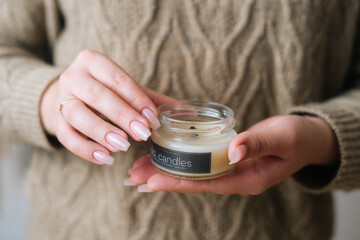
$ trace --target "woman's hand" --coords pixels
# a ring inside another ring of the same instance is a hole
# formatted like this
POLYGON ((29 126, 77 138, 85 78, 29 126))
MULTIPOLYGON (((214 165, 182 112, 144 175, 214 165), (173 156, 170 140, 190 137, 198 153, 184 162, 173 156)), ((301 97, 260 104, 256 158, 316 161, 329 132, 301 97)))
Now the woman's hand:
POLYGON ((159 172, 152 164, 149 156, 145 156, 139 159, 135 162, 131 171, 131 178, 125 180, 124 184, 130 186, 139 185, 138 190, 142 192, 161 191, 189 193, 211 192, 221 194, 237 194, 246 195, 250 194, 255 195, 263 192, 272 186, 286 179, 305 166, 313 164, 316 165, 327 165, 337 163, 339 156, 337 143, 333 132, 329 125, 321 118, 306 116, 288 115, 290 116, 277 116, 266 119, 256 124, 246 131, 239 134, 232 139, 228 149, 230 164, 236 164, 234 171, 227 175, 219 178, 209 180, 197 181, 180 179, 169 176, 159 172))
POLYGON ((118 65, 102 54, 89 50, 83 50, 68 68, 45 92, 41 102, 41 117, 44 127, 48 134, 56 136, 61 143, 69 150, 83 159, 99 164, 112 164, 114 160, 111 156, 109 150, 115 152, 126 151, 130 145, 127 135, 128 133, 135 141, 147 140, 150 135, 150 127, 156 130, 160 125, 157 116, 156 104, 160 104, 172 99, 148 89, 144 89, 135 81, 118 65))

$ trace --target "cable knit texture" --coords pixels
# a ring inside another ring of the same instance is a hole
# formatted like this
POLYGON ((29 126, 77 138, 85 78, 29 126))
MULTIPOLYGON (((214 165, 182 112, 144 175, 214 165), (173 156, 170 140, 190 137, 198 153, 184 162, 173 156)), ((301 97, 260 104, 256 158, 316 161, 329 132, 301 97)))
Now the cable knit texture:
POLYGON ((330 238, 333 223, 332 200, 329 191, 335 188, 352 189, 360 186, 360 90, 346 91, 345 86, 356 86, 357 77, 350 72, 355 50, 359 2, 354 0, 313 1, 309 0, 245 0, 241 1, 189 0, 180 1, 166 0, 2 0, 0 10, 0 124, 3 133, 35 146, 28 175, 28 190, 33 205, 27 238, 36 240, 89 239, 168 239, 241 239, 246 240, 285 239, 318 240, 330 238), (96 166, 78 158, 66 150, 55 150, 49 142, 39 120, 39 102, 45 89, 74 59, 81 50, 86 48, 103 52, 119 64, 142 85, 179 99, 199 99, 217 101, 230 106, 236 114, 238 132, 269 116, 283 113, 314 114, 325 119, 335 131, 340 146, 341 162, 338 169, 309 167, 298 172, 293 179, 287 180, 258 196, 249 196, 205 194, 139 193, 133 188, 123 186, 122 182, 127 176, 127 170, 138 157, 149 152, 147 143, 133 143, 127 153, 115 154, 115 166, 96 166))

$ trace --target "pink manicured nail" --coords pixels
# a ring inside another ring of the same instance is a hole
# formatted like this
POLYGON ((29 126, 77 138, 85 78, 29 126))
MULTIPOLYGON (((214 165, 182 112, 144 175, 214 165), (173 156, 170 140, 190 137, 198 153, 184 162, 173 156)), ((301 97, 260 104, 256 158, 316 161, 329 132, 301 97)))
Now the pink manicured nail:
POLYGON ((136 184, 130 179, 132 178, 127 178, 126 180, 125 178, 123 182, 124 186, 136 186, 136 184))
POLYGON ((150 123, 151 127, 155 130, 159 128, 160 127, 160 123, 157 117, 150 109, 146 108, 145 107, 142 111, 142 116, 146 118, 150 123))
POLYGON ((147 184, 141 184, 143 185, 139 185, 138 188, 138 192, 154 192, 148 188, 147 184))
POLYGON ((138 121, 132 121, 130 125, 131 130, 135 133, 136 136, 145 141, 148 139, 151 134, 151 133, 147 127, 143 124, 138 121))
POLYGON ((108 133, 107 132, 106 137, 107 142, 115 148, 122 151, 127 151, 130 145, 130 143, 122 136, 118 134, 114 133, 108 133))
POLYGON ((114 161, 114 158, 108 154, 101 151, 96 151, 92 153, 94 154, 93 155, 94 159, 95 159, 108 165, 112 165, 114 161))
POLYGON ((129 175, 130 173, 130 176, 133 170, 133 168, 129 168, 127 172, 128 172, 129 175))
POLYGON ((247 148, 246 145, 241 145, 237 147, 232 151, 230 158, 230 160, 229 165, 234 164, 238 162, 245 157, 247 152, 247 148))

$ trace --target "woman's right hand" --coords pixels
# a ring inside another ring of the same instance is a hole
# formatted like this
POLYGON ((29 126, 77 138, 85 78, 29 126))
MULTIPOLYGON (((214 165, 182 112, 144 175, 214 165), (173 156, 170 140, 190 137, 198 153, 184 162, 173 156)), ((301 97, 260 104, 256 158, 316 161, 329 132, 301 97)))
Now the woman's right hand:
POLYGON ((112 164, 114 159, 109 152, 126 151, 130 145, 126 132, 136 141, 146 141, 151 134, 149 128, 157 129, 160 125, 157 116, 156 105, 173 100, 163 95, 142 87, 134 80, 117 64, 102 54, 89 50, 83 50, 74 61, 60 76, 58 80, 54 81, 45 92, 41 102, 41 120, 47 133, 54 136, 70 151, 84 159, 99 164, 112 164))

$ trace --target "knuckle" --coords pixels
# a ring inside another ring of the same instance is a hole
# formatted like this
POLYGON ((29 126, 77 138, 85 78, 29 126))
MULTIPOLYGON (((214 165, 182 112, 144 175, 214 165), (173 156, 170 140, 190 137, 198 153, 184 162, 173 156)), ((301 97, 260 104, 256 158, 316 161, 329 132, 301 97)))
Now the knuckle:
POLYGON ((92 136, 96 139, 103 139, 103 137, 106 133, 106 130, 103 123, 99 122, 97 123, 95 123, 92 128, 92 136))
POLYGON ((75 138, 68 137, 67 142, 65 146, 65 147, 73 153, 84 159, 89 159, 89 157, 90 153, 88 144, 84 143, 83 144, 79 144, 75 139, 75 138))
POLYGON ((263 135, 259 134, 254 134, 252 135, 253 143, 253 150, 255 153, 259 153, 266 152, 268 150, 269 146, 269 144, 267 140, 263 135))
POLYGON ((118 88, 122 87, 128 83, 130 79, 129 78, 127 74, 123 71, 114 67, 112 71, 112 78, 114 86, 114 87, 118 88))
POLYGON ((69 144, 67 144, 68 142, 68 135, 64 130, 60 129, 58 129, 56 134, 57 138, 61 144, 65 146, 69 144))
POLYGON ((85 159, 91 159, 90 154, 91 156, 91 151, 90 151, 88 146, 86 145, 88 144, 75 144, 74 147, 73 152, 81 157, 85 159))
POLYGON ((86 90, 88 97, 89 95, 89 99, 91 102, 95 102, 102 97, 104 93, 104 89, 101 87, 96 85, 92 85, 90 86, 86 86, 86 90))
POLYGON ((123 122, 124 120, 124 119, 128 118, 129 114, 130 116, 131 110, 129 107, 126 107, 124 108, 119 111, 118 112, 116 118, 119 122, 123 122))
POLYGON ((69 70, 67 70, 63 72, 59 77, 59 86, 63 87, 66 86, 67 86, 68 82, 71 81, 71 74, 69 70))
POLYGON ((81 53, 78 54, 78 58, 83 59, 87 59, 92 58, 97 55, 97 52, 89 49, 85 49, 79 52, 81 53))
POLYGON ((66 130, 62 129, 58 129, 56 136, 60 143, 66 148, 73 153, 82 158, 91 161, 92 159, 92 148, 91 144, 87 143, 78 144, 80 143, 70 134, 66 130))
POLYGON ((70 102, 66 105, 67 106, 63 108, 62 113, 67 122, 72 123, 70 124, 75 124, 76 126, 77 122, 76 111, 74 111, 74 109, 73 104, 70 104, 70 102))
POLYGON ((145 103, 146 97, 141 94, 135 94, 137 95, 133 96, 132 101, 132 106, 135 106, 139 108, 137 109, 142 109, 144 105, 145 107, 147 104, 145 103))

